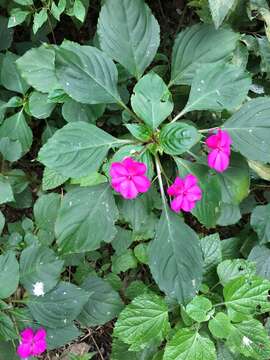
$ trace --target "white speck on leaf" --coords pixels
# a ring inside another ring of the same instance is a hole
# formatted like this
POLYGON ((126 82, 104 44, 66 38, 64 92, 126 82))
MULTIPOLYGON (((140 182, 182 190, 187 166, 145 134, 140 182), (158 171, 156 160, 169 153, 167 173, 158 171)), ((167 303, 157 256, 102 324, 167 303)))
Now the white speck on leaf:
POLYGON ((34 295, 40 297, 38 296, 43 296, 45 295, 44 288, 44 283, 42 282, 35 282, 37 283, 33 284, 33 293, 34 295))
POLYGON ((242 340, 243 345, 245 346, 249 346, 253 343, 252 342, 248 337, 244 336, 242 340))

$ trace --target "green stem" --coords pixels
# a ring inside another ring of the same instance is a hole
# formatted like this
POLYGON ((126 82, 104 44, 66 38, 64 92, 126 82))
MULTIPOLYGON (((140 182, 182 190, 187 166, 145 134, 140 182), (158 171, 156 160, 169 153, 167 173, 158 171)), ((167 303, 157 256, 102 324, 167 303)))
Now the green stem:
POLYGON ((141 122, 141 120, 137 117, 135 113, 128 108, 130 107, 127 107, 121 100, 117 103, 122 107, 135 119, 139 122, 141 122))
POLYGON ((179 119, 187 112, 185 107, 181 112, 172 119, 171 123, 173 123, 177 121, 179 119))
POLYGON ((162 180, 161 167, 159 159, 157 155, 155 157, 155 162, 157 171, 157 175, 159 183, 160 190, 162 199, 165 209, 166 209, 167 205, 167 202, 165 194, 162 180))

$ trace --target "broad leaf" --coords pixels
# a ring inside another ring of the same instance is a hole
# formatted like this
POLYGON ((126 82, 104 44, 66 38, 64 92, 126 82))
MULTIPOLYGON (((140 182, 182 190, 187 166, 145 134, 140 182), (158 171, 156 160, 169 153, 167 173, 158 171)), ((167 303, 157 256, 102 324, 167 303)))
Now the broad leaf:
POLYGON ((204 266, 203 265, 204 275, 208 280, 208 276, 211 277, 213 276, 213 272, 215 272, 216 268, 216 267, 222 260, 221 243, 220 238, 218 233, 216 233, 202 238, 200 241, 203 254, 203 260, 204 266))
POLYGON ((5 50, 9 48, 12 42, 13 38, 13 29, 9 29, 8 26, 8 19, 2 16, 0 16, 0 51, 5 50))
POLYGON ((106 155, 110 147, 120 145, 122 141, 117 139, 95 126, 84 122, 74 122, 66 125, 55 133, 41 149, 39 153, 39 160, 49 168, 54 170, 62 175, 75 178, 85 176, 92 172, 97 171, 106 155))
POLYGON ((196 110, 205 110, 220 111, 225 109, 231 111, 239 107, 244 100, 251 84, 251 76, 241 68, 235 65, 220 63, 222 64, 208 64, 201 67, 199 69, 196 73, 192 82, 191 89, 188 102, 182 112, 185 113, 196 110))
POLYGON ((252 276, 255 275, 256 269, 256 267, 254 263, 243 259, 234 259, 232 260, 225 260, 220 263, 217 268, 217 273, 219 277, 220 281, 220 283, 224 286, 229 282, 232 280, 244 275, 247 279, 252 276))
POLYGON ((168 88, 162 79, 158 75, 153 72, 151 72, 140 79, 139 81, 133 89, 134 93, 131 100, 132 107, 135 112, 151 129, 155 130, 171 113, 173 109, 173 105, 172 98, 171 94, 168 88))
POLYGON ((25 94, 29 87, 29 85, 23 80, 18 71, 15 63, 18 58, 18 56, 10 52, 7 52, 4 57, 3 60, 1 70, 1 82, 3 86, 7 89, 20 93, 25 94))
POLYGON ((216 352, 214 343, 207 337, 201 335, 197 332, 187 328, 178 330, 172 339, 166 344, 163 360, 192 360, 196 359, 209 360, 216 360, 216 352))
POLYGON ((64 262, 61 260, 59 260, 53 251, 45 246, 34 245, 27 248, 21 253, 20 264, 20 281, 27 290, 31 295, 35 295, 35 288, 39 286, 42 293, 44 294, 53 289, 59 280, 63 267, 64 262))
POLYGON ((58 173, 54 170, 50 169, 47 167, 46 166, 43 173, 42 184, 42 190, 44 191, 53 189, 63 184, 67 181, 69 177, 64 176, 58 173))
POLYGON ((224 294, 225 304, 227 308, 229 317, 235 321, 239 321, 243 320, 252 315, 263 313, 269 311, 270 305, 268 298, 268 294, 270 289, 270 282, 264 279, 259 278, 255 276, 251 277, 241 276, 232 280, 225 285, 223 292, 224 294))
POLYGON ((12 188, 10 183, 7 177, 5 177, 2 175, 0 175, 0 204, 1 204, 9 202, 14 201, 14 197, 12 188))
POLYGON ((33 138, 32 130, 31 129, 28 125, 23 114, 23 111, 19 111, 21 112, 17 113, 6 119, 0 128, 0 138, 3 137, 8 137, 9 139, 14 141, 18 140, 20 143, 22 147, 23 153, 26 153, 30 148, 32 144, 33 138))
POLYGON ((103 104, 99 104, 93 105, 83 104, 79 103, 72 99, 68 99, 63 105, 62 110, 62 114, 64 118, 67 122, 71 122, 82 121, 93 123, 102 115, 105 109, 105 105, 103 104))
POLYGON ((17 140, 11 140, 7 137, 2 137, 0 141, 0 151, 4 159, 11 162, 17 161, 22 155, 22 147, 21 143, 17 140))
POLYGON ((56 288, 42 297, 33 297, 29 298, 27 305, 32 315, 37 322, 42 325, 51 328, 59 328, 71 324, 74 319, 78 316, 86 302, 87 302, 90 294, 87 292, 70 283, 65 282, 61 282, 56 288))
POLYGON ((41 92, 49 92, 59 85, 56 77, 54 68, 55 54, 53 49, 43 44, 40 48, 33 48, 28 51, 20 58, 16 62, 19 69, 23 78, 27 81, 28 84, 32 86, 37 90, 41 92))
POLYGON ((233 148, 249 159, 265 162, 269 162, 270 160, 269 144, 270 130, 270 97, 264 97, 253 99, 244 104, 240 110, 238 111, 224 123, 224 127, 231 135, 233 142, 233 148))
POLYGON ((18 286, 19 280, 19 265, 16 259, 15 253, 11 251, 7 251, 6 253, 0 256, 0 285, 1 283, 0 290, 0 299, 4 299, 7 298, 15 292, 18 286))
POLYGON ((113 255, 111 261, 112 259, 112 272, 116 274, 118 274, 122 272, 125 272, 131 269, 135 269, 137 267, 138 263, 136 258, 133 253, 131 249, 129 249, 119 255, 113 255))
POLYGON ((229 335, 232 329, 231 323, 229 318, 228 317, 225 313, 219 312, 210 320, 208 326, 210 331, 215 338, 224 339, 226 339, 229 335))
POLYGON ((158 23, 148 7, 143 0, 107 0, 101 10, 98 25, 98 34, 102 50, 125 67, 129 72, 137 78, 140 78, 144 71, 151 63, 159 46, 160 39, 159 34, 159 27, 158 23))
POLYGON ((247 357, 251 359, 264 360, 269 359, 270 355, 270 346, 269 337, 266 331, 263 326, 258 320, 253 319, 251 320, 245 321, 239 324, 234 324, 226 343, 226 347, 227 346, 235 353, 240 353, 247 357))
POLYGON ((266 205, 257 206, 252 212, 251 219, 250 221, 251 225, 258 235, 260 244, 264 244, 270 242, 270 204, 266 205))
POLYGON ((161 130, 159 140, 162 150, 166 153, 172 155, 176 155, 181 154, 187 151, 197 143, 200 139, 200 135, 195 127, 185 123, 181 122, 180 123, 166 124, 161 130))
POLYGON ((216 28, 219 28, 226 16, 230 10, 234 5, 237 1, 238 0, 208 0, 211 13, 213 20, 214 23, 216 28))
POLYGON ((70 97, 79 102, 87 104, 120 103, 121 99, 117 89, 117 85, 118 75, 116 66, 111 59, 95 47, 87 46, 82 46, 78 44, 70 42, 65 42, 56 52, 55 69, 57 77, 61 86, 70 97))
POLYGON ((33 27, 33 33, 36 34, 37 32, 43 25, 48 19, 47 9, 46 8, 42 8, 39 12, 35 12, 34 14, 33 27))
POLYGON ((203 24, 197 24, 187 28, 178 34, 175 41, 173 49, 172 60, 171 85, 186 84, 190 85, 197 69, 198 69, 204 64, 212 64, 229 58, 236 46, 237 40, 239 39, 239 35, 227 28, 225 29, 215 30, 214 26, 203 24))
POLYGON ((110 186, 107 184, 99 184, 101 185, 83 188, 76 188, 68 192, 64 197, 57 217, 55 229, 59 250, 64 253, 79 253, 87 251, 91 251, 99 248, 102 241, 109 242, 114 238, 116 232, 115 223, 118 217, 118 211, 116 207, 110 186))
POLYGON ((107 282, 100 278, 94 276, 90 276, 82 283, 81 287, 85 290, 91 293, 87 302, 78 318, 78 319, 83 325, 88 327, 93 326, 102 325, 110 321, 114 318, 117 317, 123 308, 123 303, 119 295, 107 282))
POLYGON ((79 338, 82 334, 82 332, 73 324, 69 325, 62 328, 48 328, 47 331, 47 349, 50 350, 58 349, 63 346, 79 338))
POLYGON ((128 305, 125 308, 120 314, 114 329, 114 335, 127 344, 131 344, 130 350, 138 350, 147 346, 149 342, 155 339, 161 341, 167 334, 170 327, 168 319, 168 309, 164 300, 153 293, 149 294, 144 294, 136 298, 128 305))
POLYGON ((178 215, 172 212, 166 207, 163 211, 156 233, 155 239, 150 243, 149 250, 149 267, 154 278, 160 289, 166 293, 166 295, 178 300, 179 303, 186 303, 194 297, 200 286, 202 277, 203 267, 202 254, 198 237, 194 231, 187 225, 183 221, 178 215))
POLYGON ((256 273, 260 276, 269 280, 270 280, 270 250, 267 246, 263 245, 259 246, 258 244, 257 246, 253 247, 248 257, 248 260, 255 262, 256 266, 256 273))
POLYGON ((53 103, 48 102, 48 96, 45 94, 35 91, 33 92, 32 92, 29 98, 29 110, 32 116, 33 116, 38 119, 44 119, 48 118, 51 114, 55 107, 55 104, 53 103))

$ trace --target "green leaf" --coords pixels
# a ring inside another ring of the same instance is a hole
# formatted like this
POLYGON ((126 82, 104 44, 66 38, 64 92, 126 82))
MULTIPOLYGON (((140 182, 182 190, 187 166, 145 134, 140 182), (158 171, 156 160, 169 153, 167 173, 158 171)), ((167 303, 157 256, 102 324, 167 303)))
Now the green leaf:
POLYGON ((232 280, 237 278, 241 276, 246 276, 247 278, 252 277, 254 274, 255 276, 256 268, 255 264, 249 261, 242 259, 235 259, 231 260, 225 260, 218 265, 217 270, 218 275, 221 283, 224 286, 229 282, 232 280))
POLYGON ((16 62, 20 72, 22 76, 27 82, 30 85, 40 92, 47 93, 59 86, 57 79, 55 75, 55 67, 54 69, 55 55, 54 50, 47 45, 43 45, 38 48, 33 48, 29 50, 20 58, 16 62))
POLYGON ((125 124, 126 127, 135 138, 141 141, 146 142, 151 139, 151 131, 146 125, 142 124, 125 124))
POLYGON ((45 167, 42 180, 42 190, 45 191, 53 189, 65 183, 68 179, 69 178, 58 173, 54 170, 45 167))
POLYGON ((231 55, 236 46, 237 41, 239 38, 239 34, 235 33, 231 30, 227 28, 225 29, 215 30, 214 26, 203 24, 196 24, 179 33, 176 38, 173 49, 172 60, 172 68, 170 85, 176 84, 174 85, 185 84, 190 85, 197 69, 199 69, 202 65, 207 64, 211 65, 211 64, 227 60, 231 55))
POLYGON ((264 244, 270 242, 270 204, 266 205, 257 206, 252 212, 250 223, 251 225, 258 235, 260 244, 264 244))
POLYGON ((196 205, 192 213, 198 220, 208 228, 215 227, 217 222, 219 218, 220 213, 221 191, 218 179, 216 174, 212 174, 209 170, 208 167, 200 164, 190 162, 178 157, 179 158, 175 158, 179 173, 181 177, 185 176, 190 173, 194 175, 198 178, 199 184, 202 190, 202 199, 196 203, 196 205))
POLYGON ((212 311, 212 304, 210 300, 203 296, 197 296, 193 298, 193 299, 186 307, 185 309, 188 316, 197 322, 201 322, 208 321, 210 318, 212 314, 211 309, 212 311))
POLYGON ((221 0, 208 0, 211 13, 216 29, 220 27, 231 8, 233 7, 236 2, 236 0, 225 0, 227 1, 221 0))
POLYGON ((84 122, 77 122, 73 123, 69 123, 56 132, 41 149, 39 152, 39 160, 49 168, 54 170, 62 175, 75 178, 85 176, 92 172, 97 171, 106 155, 110 147, 120 145, 122 141, 117 139, 95 126, 84 122))
POLYGON ((146 284, 139 280, 136 280, 132 282, 131 283, 127 288, 125 292, 126 297, 130 300, 132 300, 137 297, 137 296, 142 295, 145 293, 151 293, 151 291, 146 284))
POLYGON ((216 267, 222 260, 221 243, 220 238, 218 233, 216 233, 205 237, 200 240, 202 250, 203 254, 203 259, 204 267, 203 265, 204 275, 209 275, 211 276, 215 271, 216 267))
POLYGON ((0 255, 0 281, 1 285, 0 290, 0 299, 4 299, 7 298, 15 292, 18 286, 19 280, 19 265, 16 258, 15 253, 11 251, 7 251, 4 255, 0 255))
POLYGON ((19 111, 21 112, 17 113, 6 119, 0 128, 0 138, 3 137, 7 137, 11 140, 15 141, 18 140, 21 144, 23 152, 24 153, 26 153, 30 148, 32 144, 33 138, 32 130, 31 129, 28 125, 23 114, 23 111, 19 111))
POLYGON ((111 59, 98 49, 90 46, 82 46, 78 44, 70 42, 65 42, 56 52, 55 71, 60 84, 68 95, 75 100, 82 103, 89 104, 117 103, 121 102, 117 87, 117 83, 118 75, 116 66, 111 59))
POLYGON ((229 111, 234 110, 241 105, 247 95, 251 82, 251 78, 248 73, 238 66, 230 64, 224 64, 208 64, 201 67, 196 73, 192 82, 191 89, 188 102, 182 112, 185 113, 196 110, 207 110, 220 111, 225 109, 229 111))
POLYGON ((269 280, 270 280, 270 250, 267 246, 263 245, 255 245, 257 246, 253 247, 248 257, 248 261, 249 260, 256 263, 256 273, 260 276, 269 280))
POLYGON ((135 269, 137 266, 138 265, 137 260, 132 251, 132 250, 129 249, 119 255, 113 255, 112 258, 112 272, 116 274, 118 274, 122 272, 125 272, 131 269, 135 269))
POLYGON ((47 10, 46 8, 42 8, 37 14, 37 12, 34 14, 33 29, 34 34, 38 33, 37 32, 47 20, 48 18, 47 10))
POLYGON ((87 186, 91 186, 96 185, 107 182, 107 177, 97 172, 93 172, 87 176, 79 178, 71 179, 70 183, 73 184, 78 184, 82 187, 87 186))
POLYGON ((111 243, 113 248, 115 251, 117 255, 119 255, 124 254, 131 244, 132 244, 133 240, 132 235, 132 231, 117 226, 117 232, 114 238, 111 243))
POLYGON ((98 23, 98 32, 101 48, 105 52, 122 65, 133 75, 138 79, 141 77, 145 70, 151 63, 159 46, 160 39, 159 32, 159 27, 158 23, 148 7, 143 0, 109 0, 102 6, 98 23))
POLYGON ((230 320, 226 314, 225 313, 219 312, 210 320, 208 326, 210 331, 215 338, 222 339, 226 339, 230 334, 233 328, 231 324, 230 320))
POLYGON ((5 218, 1 210, 0 212, 0 234, 1 234, 4 228, 5 224, 5 218))
POLYGON ((162 150, 166 153, 170 155, 176 155, 184 153, 194 146, 200 139, 200 135, 195 127, 183 122, 178 123, 168 124, 161 129, 159 140, 162 150))
POLYGON ((76 326, 72 324, 73 325, 66 326, 62 328, 52 328, 54 329, 47 328, 47 349, 50 350, 58 349, 61 347, 66 345, 79 338, 82 334, 76 326))
POLYGON ((222 201, 226 203, 233 204, 239 204, 242 200, 248 196, 250 183, 250 177, 249 168, 247 163, 245 159, 239 154, 233 153, 230 160, 230 164, 228 169, 224 172, 218 174, 218 177, 221 188, 222 196, 222 201))
POLYGON ((157 359, 152 357, 157 351, 157 346, 155 342, 148 344, 148 346, 143 349, 141 349, 137 352, 129 350, 129 346, 123 342, 116 338, 114 338, 113 341, 112 345, 112 349, 111 360, 127 359, 130 360, 155 360, 157 359))
POLYGON ((173 105, 172 98, 171 94, 168 88, 162 79, 158 75, 152 72, 141 78, 134 88, 133 90, 134 94, 132 95, 131 100, 132 107, 134 111, 151 129, 155 130, 171 113, 173 109, 173 105))
POLYGON ((29 5, 33 5, 33 0, 13 0, 15 3, 25 6, 29 5))
POLYGON ((83 23, 85 18, 86 12, 86 10, 83 4, 80 0, 75 0, 73 8, 74 16, 83 23))
POLYGON ((127 344, 131 344, 130 350, 139 350, 145 348, 151 340, 157 339, 161 341, 167 334, 170 327, 168 319, 168 309, 164 300, 153 293, 151 294, 144 294, 136 298, 128 305, 125 308, 120 314, 114 328, 114 335, 127 344))
POLYGON ((186 303, 194 297, 200 286, 202 277, 203 265, 202 254, 198 237, 194 231, 187 225, 183 221, 178 215, 172 212, 166 207, 163 211, 156 233, 155 239, 150 243, 149 250, 149 266, 153 277, 161 290, 165 292, 170 297, 178 300, 179 303, 186 303))
POLYGON ((0 141, 0 151, 4 159, 11 162, 17 161, 22 155, 22 148, 21 143, 17 140, 14 141, 9 139, 8 137, 2 137, 0 141))
POLYGON ((119 295, 107 282, 102 279, 95 276, 88 276, 81 286, 85 290, 91 294, 81 313, 78 318, 78 319, 84 326, 89 327, 93 326, 102 325, 108 322, 117 317, 123 308, 123 303, 119 295))
POLYGON ((12 42, 13 38, 13 29, 9 29, 8 26, 8 19, 2 16, 0 16, 0 51, 5 50, 9 48, 12 42))
POLYGON ((148 248, 149 244, 141 243, 143 244, 138 244, 134 249, 134 254, 140 263, 144 264, 148 264, 148 248))
POLYGON ((270 289, 270 282, 264 279, 259 278, 255 276, 246 278, 245 276, 242 276, 232 280, 226 284, 223 291, 225 302, 228 312, 230 318, 235 321, 239 321, 247 319, 251 315, 263 313, 269 311, 270 307, 268 297, 268 293, 270 289))
POLYGON ((224 129, 229 132, 233 142, 233 148, 238 151, 247 158, 252 160, 256 160, 264 162, 269 162, 270 160, 269 145, 268 147, 270 132, 270 97, 262 97, 260 98, 252 99, 243 105, 240 110, 233 114, 224 124, 224 129))
POLYGON ((197 332, 187 328, 185 328, 177 331, 173 338, 166 344, 163 360, 192 360, 196 359, 209 360, 216 360, 216 352, 214 343, 207 337, 202 336, 197 332))
POLYGON ((86 302, 87 302, 90 294, 70 283, 65 282, 61 282, 56 288, 42 297, 30 297, 27 304, 30 311, 35 320, 41 325, 51 328, 55 328, 64 327, 72 323, 73 320, 78 316, 86 302))
POLYGON ((118 217, 118 211, 116 207, 110 186, 107 184, 102 184, 86 188, 76 188, 68 192, 63 198, 56 222, 55 229, 59 250, 64 253, 78 253, 95 250, 99 248, 102 241, 109 242, 114 238, 116 232, 115 223, 118 217), (96 231, 92 231, 93 227, 96 231))
POLYGON ((12 188, 7 178, 2 175, 0 175, 0 204, 3 204, 9 202, 14 201, 14 198, 12 188))
POLYGON ((55 103, 49 103, 48 100, 48 96, 45 94, 35 91, 33 92, 32 92, 29 98, 29 110, 32 116, 33 116, 38 119, 45 119, 49 117, 55 107, 55 103))
POLYGON ((252 359, 265 360, 269 359, 270 353, 270 346, 269 337, 266 331, 263 326, 258 320, 253 319, 251 320, 245 321, 239 324, 234 324, 227 341, 226 344, 234 353, 240 353, 247 357, 252 359))
POLYGON ((247 359, 247 358, 243 356, 238 353, 233 354, 223 343, 219 342, 218 341, 217 348, 217 360, 243 360, 247 359))
POLYGON ((29 87, 29 86, 21 77, 18 71, 15 63, 16 61, 19 57, 11 52, 7 52, 4 57, 3 59, 1 71, 1 82, 4 87, 9 90, 23 94, 25 94, 29 87))
POLYGON ((63 105, 62 110, 62 114, 65 120, 68 122, 84 121, 86 122, 95 123, 96 120, 101 117, 105 109, 105 105, 103 104, 90 105, 78 103, 72 99, 68 99, 63 105))
POLYGON ((21 24, 26 20, 27 16, 31 14, 31 12, 27 10, 23 10, 20 8, 13 8, 10 13, 10 17, 8 23, 8 28, 11 28, 21 24))
MULTIPOLYGON (((0 312, 0 341, 8 341, 14 339, 16 339, 18 335, 17 335, 15 327, 13 322, 9 316, 7 314, 0 312)), ((1 355, 2 357, 2 353, 1 351, 1 355)))
POLYGON ((53 289, 59 280, 63 267, 64 261, 58 259, 53 251, 44 246, 34 245, 27 248, 21 253, 20 264, 20 281, 27 290, 31 295, 35 295, 38 293, 37 288, 40 288, 40 295, 36 296, 42 296, 48 292, 53 289))

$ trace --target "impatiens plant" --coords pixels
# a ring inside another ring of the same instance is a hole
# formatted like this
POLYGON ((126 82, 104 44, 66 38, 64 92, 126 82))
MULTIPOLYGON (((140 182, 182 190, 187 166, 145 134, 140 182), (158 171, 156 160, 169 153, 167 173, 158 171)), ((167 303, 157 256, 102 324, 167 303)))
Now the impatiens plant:
POLYGON ((266 360, 270 358, 270 300, 270 209, 269 205, 270 157, 270 63, 269 6, 265 0, 189 1, 170 18, 164 12, 175 5, 143 0, 66 1, 0 0, 4 16, 0 16, 0 206, 0 360, 48 358, 132 360, 266 360), (86 343, 87 350, 78 356, 71 351, 76 342, 86 343))

